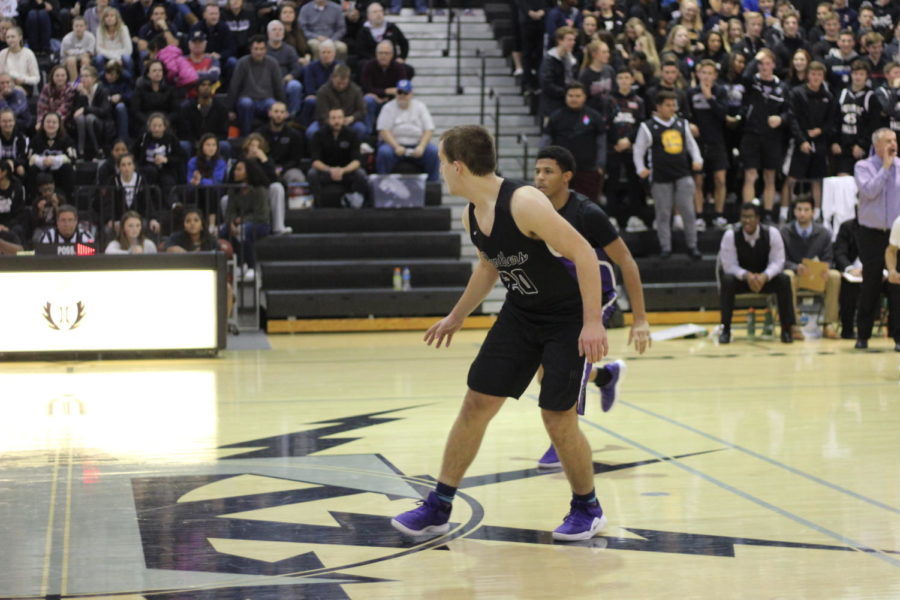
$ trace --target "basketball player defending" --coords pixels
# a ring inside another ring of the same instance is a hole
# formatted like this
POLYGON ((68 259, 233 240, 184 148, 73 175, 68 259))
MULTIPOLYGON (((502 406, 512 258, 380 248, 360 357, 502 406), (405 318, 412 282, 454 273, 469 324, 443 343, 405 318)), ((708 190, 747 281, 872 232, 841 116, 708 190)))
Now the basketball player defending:
MULTIPOLYGON (((576 167, 575 159, 568 149, 558 146, 547 146, 537 153, 533 184, 549 198, 553 206, 593 247, 600 262, 602 293, 602 315, 604 327, 615 310, 616 293, 612 262, 619 266, 631 305, 633 322, 629 335, 629 345, 633 341, 638 352, 642 355, 650 344, 650 333, 646 315, 639 269, 630 252, 605 213, 596 203, 568 188, 576 167)), ((604 412, 611 410, 617 396, 617 387, 625 373, 626 365, 621 359, 602 366, 594 366, 588 379, 598 387, 601 395, 601 407, 604 412)), ((561 464, 555 448, 551 445, 538 462, 538 468, 558 468, 561 464)), ((575 408, 579 415, 584 415, 585 398, 583 393, 575 408)), ((543 378, 540 371, 538 377, 543 378)))
POLYGON ((440 347, 445 340, 448 346, 466 317, 481 304, 499 277, 507 289, 506 301, 469 371, 466 397, 447 439, 437 487, 419 507, 393 518, 392 526, 407 535, 438 534, 448 532, 451 504, 459 484, 478 451, 488 424, 508 397, 520 397, 541 364, 545 370, 539 401, 545 427, 559 456, 573 494, 570 511, 553 535, 556 540, 583 540, 595 536, 607 522, 594 491, 591 449, 577 422, 576 403, 591 373, 591 364, 607 355, 607 336, 602 322, 600 274, 594 249, 555 209, 544 194, 527 184, 497 177, 494 141, 484 127, 460 126, 444 132, 439 147, 440 169, 451 193, 469 199, 463 222, 481 256, 463 294, 448 316, 434 324, 425 334, 425 342, 440 347), (560 260, 560 254, 574 264, 577 280, 560 260))

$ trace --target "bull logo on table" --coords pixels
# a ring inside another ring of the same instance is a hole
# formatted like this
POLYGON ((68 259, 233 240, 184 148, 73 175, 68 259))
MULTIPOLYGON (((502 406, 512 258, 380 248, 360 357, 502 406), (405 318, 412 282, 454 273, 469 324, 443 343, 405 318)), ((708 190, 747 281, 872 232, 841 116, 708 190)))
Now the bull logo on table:
POLYGON ((66 330, 73 330, 79 327, 86 315, 85 304, 80 301, 74 304, 66 304, 58 303, 55 305, 48 301, 43 307, 43 317, 47 322, 49 328, 59 331, 66 330))

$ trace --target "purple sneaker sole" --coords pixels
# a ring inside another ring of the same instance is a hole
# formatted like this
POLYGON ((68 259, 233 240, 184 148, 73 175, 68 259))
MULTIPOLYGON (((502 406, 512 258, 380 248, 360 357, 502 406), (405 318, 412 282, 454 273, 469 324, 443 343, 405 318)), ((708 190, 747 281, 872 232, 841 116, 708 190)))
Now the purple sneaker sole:
POLYGON ((452 508, 449 504, 442 503, 435 492, 431 491, 425 499, 420 502, 417 508, 400 514, 391 520, 392 527, 409 536, 419 536, 427 534, 443 534, 448 532, 450 527, 449 518, 452 508))
POLYGON ((395 518, 391 520, 391 525, 400 532, 413 537, 429 534, 434 534, 438 535, 447 533, 449 530, 449 522, 441 525, 431 525, 419 530, 415 530, 409 529, 395 518))
POLYGON ((617 398, 617 385, 623 381, 627 368, 624 360, 618 360, 609 364, 605 367, 611 374, 611 381, 605 385, 600 387, 601 397, 601 407, 604 412, 608 412, 613 406, 617 398))
POLYGON ((594 518, 589 528, 579 532, 570 533, 566 533, 555 531, 552 534, 553 539, 559 541, 577 541, 590 539, 596 535, 605 528, 607 522, 606 515, 594 518))

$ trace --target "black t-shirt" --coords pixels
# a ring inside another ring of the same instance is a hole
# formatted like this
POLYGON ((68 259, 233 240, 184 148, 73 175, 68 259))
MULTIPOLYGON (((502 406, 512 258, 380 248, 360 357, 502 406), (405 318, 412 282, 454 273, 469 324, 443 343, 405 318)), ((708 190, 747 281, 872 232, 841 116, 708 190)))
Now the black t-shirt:
POLYGON ((702 143, 715 145, 724 147, 725 143, 724 132, 725 123, 728 107, 728 96, 726 90, 721 86, 715 84, 712 88, 712 98, 706 98, 699 86, 692 88, 687 92, 692 120, 698 127, 700 131, 700 139, 702 143))
POLYGON ((554 112, 550 118, 547 127, 547 132, 553 144, 560 145, 571 151, 575 159, 577 171, 592 171, 598 167, 598 145, 599 137, 606 133, 606 123, 602 115, 596 111, 586 106, 580 111, 572 110, 566 106, 554 112))
POLYGON ((285 170, 298 167, 300 159, 307 154, 306 136, 286 124, 281 131, 274 131, 268 126, 263 126, 256 131, 265 138, 270 147, 269 158, 285 170))
POLYGON ((317 131, 313 137, 310 150, 311 158, 314 162, 318 160, 331 167, 345 166, 354 160, 360 160, 360 142, 355 132, 346 126, 342 128, 336 138, 329 127, 325 126, 317 131))
MULTIPOLYGON (((584 196, 570 189, 568 201, 559 212, 590 244, 594 248, 601 251, 605 247, 619 238, 619 234, 601 207, 584 196)), ((604 252, 602 256, 608 258, 604 252)))
MULTIPOLYGON (((619 239, 619 235, 606 214, 601 207, 584 196, 570 189, 569 199, 559 212, 588 242, 594 249, 600 261, 610 263, 610 258, 603 248, 619 239)), ((601 282, 604 305, 615 296, 615 288, 612 281, 608 276, 604 278, 604 272, 601 268, 601 282)), ((560 258, 568 268, 570 264, 570 273, 575 276, 575 265, 566 259, 560 258)))
POLYGON ((217 241, 210 235, 202 236, 200 244, 195 244, 191 241, 190 236, 184 230, 173 233, 170 237, 166 246, 171 247, 177 246, 188 252, 209 251, 217 251, 217 241))
POLYGON ((10 229, 15 225, 22 223, 23 216, 26 203, 23 186, 17 181, 12 179, 8 188, 4 189, 0 188, 0 224, 10 229))

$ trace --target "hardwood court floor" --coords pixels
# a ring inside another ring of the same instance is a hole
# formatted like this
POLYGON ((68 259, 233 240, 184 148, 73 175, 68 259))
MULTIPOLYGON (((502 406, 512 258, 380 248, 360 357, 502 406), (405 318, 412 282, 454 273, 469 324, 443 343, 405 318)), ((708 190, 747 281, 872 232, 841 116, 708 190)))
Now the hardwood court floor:
POLYGON ((900 359, 883 340, 873 341, 871 353, 854 353, 849 342, 752 343, 740 338, 725 348, 702 339, 659 342, 641 359, 625 348, 625 330, 611 331, 613 356, 629 358, 629 373, 614 411, 602 413, 594 390, 583 425, 594 451, 597 491, 610 521, 603 535, 585 543, 553 544, 548 534, 567 512, 568 488, 561 472, 538 473, 534 463, 547 447, 532 387, 519 402, 509 401, 495 420, 455 504, 451 533, 433 540, 405 540, 391 529, 388 518, 408 508, 438 466, 444 438, 463 394, 466 370, 485 332, 463 331, 449 350, 427 349, 416 333, 271 336, 272 350, 227 352, 217 360, 0 363, 0 598, 95 598, 183 600, 433 598, 900 598, 900 468, 897 460, 900 425, 900 359))

